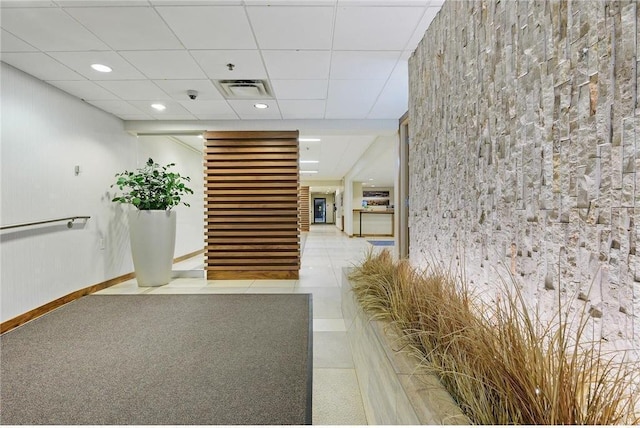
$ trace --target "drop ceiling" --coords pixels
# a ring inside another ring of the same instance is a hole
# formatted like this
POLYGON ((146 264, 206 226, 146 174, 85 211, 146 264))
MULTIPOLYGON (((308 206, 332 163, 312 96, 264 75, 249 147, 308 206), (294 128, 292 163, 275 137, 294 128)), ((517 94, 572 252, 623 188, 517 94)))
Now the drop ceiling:
MULTIPOLYGON (((308 128, 299 125, 300 133, 321 133, 333 123, 347 120, 372 121, 396 120, 407 110, 408 94, 407 61, 444 0, 236 0, 62 1, 1 0, 0 5, 0 60, 126 121, 171 122, 175 124, 201 122, 203 127, 211 121, 242 121, 279 120, 288 124, 303 121, 327 124, 308 128), (274 93, 271 99, 226 99, 213 82, 224 79, 265 80, 274 93), (99 73, 89 67, 96 63, 106 64, 114 70, 110 73, 99 73), (168 107, 161 113, 150 107, 156 102, 168 107), (187 90, 198 90, 197 100, 188 99, 187 90), (263 101, 269 108, 258 110, 252 106, 263 101)), ((374 131, 364 131, 357 135, 323 135, 321 172, 316 179, 340 179, 355 161, 352 157, 363 152, 376 135, 374 131)))

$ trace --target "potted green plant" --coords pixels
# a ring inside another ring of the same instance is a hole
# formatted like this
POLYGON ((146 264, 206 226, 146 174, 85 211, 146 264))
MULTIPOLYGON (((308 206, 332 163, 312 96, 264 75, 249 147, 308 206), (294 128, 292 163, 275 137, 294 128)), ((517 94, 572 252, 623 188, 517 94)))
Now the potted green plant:
POLYGON ((129 222, 131 249, 138 286, 158 286, 167 284, 170 280, 175 246, 176 212, 170 209, 180 204, 191 206, 183 200, 183 196, 194 193, 185 183, 191 181, 188 177, 169 170, 176 165, 172 162, 162 167, 149 158, 144 166, 134 171, 126 171, 116 174, 117 180, 111 187, 117 187, 123 194, 115 195, 112 201, 132 205, 138 209, 129 212, 129 222))

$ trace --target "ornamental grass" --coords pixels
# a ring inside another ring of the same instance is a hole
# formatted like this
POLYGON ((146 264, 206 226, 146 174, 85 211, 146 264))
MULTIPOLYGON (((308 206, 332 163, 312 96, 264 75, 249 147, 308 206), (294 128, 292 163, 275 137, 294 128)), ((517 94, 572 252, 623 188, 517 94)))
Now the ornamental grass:
POLYGON ((502 284, 503 298, 490 305, 478 300, 466 285, 443 270, 417 271, 405 260, 395 261, 388 249, 375 253, 371 250, 350 275, 354 293, 361 306, 372 318, 387 320, 398 327, 406 344, 421 358, 425 370, 437 375, 446 389, 472 423, 486 425, 524 424, 529 425, 587 425, 638 424, 638 388, 640 372, 637 362, 619 362, 602 350, 599 343, 585 341, 584 332, 588 324, 588 315, 583 313, 579 320, 569 320, 560 308, 552 322, 543 322, 529 311, 521 295, 502 284))

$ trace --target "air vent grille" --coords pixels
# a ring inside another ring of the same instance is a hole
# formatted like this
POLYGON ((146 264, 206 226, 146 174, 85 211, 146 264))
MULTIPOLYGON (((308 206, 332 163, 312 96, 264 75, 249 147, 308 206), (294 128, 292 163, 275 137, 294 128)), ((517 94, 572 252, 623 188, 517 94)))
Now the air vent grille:
POLYGON ((214 82, 222 94, 227 99, 268 99, 273 98, 272 92, 266 80, 220 80, 215 82, 214 82))

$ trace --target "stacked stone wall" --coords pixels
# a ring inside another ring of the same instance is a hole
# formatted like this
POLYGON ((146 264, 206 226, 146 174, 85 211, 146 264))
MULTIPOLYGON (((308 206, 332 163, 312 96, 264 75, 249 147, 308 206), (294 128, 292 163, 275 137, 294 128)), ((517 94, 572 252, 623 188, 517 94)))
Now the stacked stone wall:
POLYGON ((466 278, 488 302, 495 299, 505 281, 519 286, 531 306, 547 319, 556 314, 559 300, 575 315, 585 310, 591 316, 591 333, 617 349, 640 348, 640 257, 637 253, 637 238, 640 225, 640 69, 637 56, 640 51, 640 1, 457 1, 447 0, 409 61, 410 173, 410 260, 421 267, 434 262, 464 271, 466 278))

